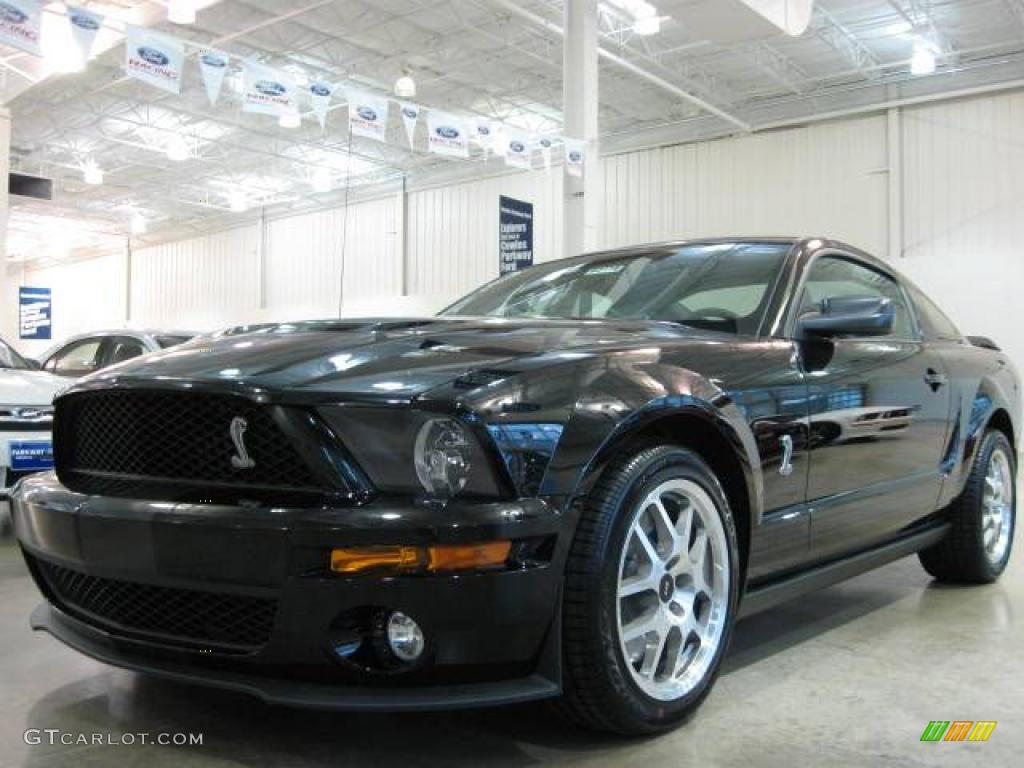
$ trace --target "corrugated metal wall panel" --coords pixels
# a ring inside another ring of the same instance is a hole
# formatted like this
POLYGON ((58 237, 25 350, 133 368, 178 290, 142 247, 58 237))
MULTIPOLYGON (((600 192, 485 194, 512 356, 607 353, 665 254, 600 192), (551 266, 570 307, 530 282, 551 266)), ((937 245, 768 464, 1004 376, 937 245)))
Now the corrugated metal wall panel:
POLYGON ((166 328, 209 329, 232 323, 257 303, 258 270, 257 255, 259 232, 256 224, 219 233, 169 244, 138 249, 133 253, 132 266, 131 319, 132 324, 166 328))
POLYGON ((499 196, 504 195, 534 203, 534 229, 535 263, 556 259, 561 250, 561 168, 547 171, 536 171, 413 192, 408 195, 408 293, 433 297, 437 307, 498 276, 498 246, 499 196))
POLYGON ((399 237, 400 206, 393 197, 350 206, 347 223, 345 209, 335 209, 271 221, 267 225, 266 298, 268 311, 276 316, 332 316, 338 312, 343 251, 344 255, 344 313, 359 312, 375 303, 376 298, 400 295, 402 276, 399 237))
POLYGON ((992 336, 1024 369, 1024 339, 1021 335, 1020 286, 1024 284, 1024 148, 1024 92, 994 97, 943 103, 904 111, 903 120, 905 208, 904 258, 897 260, 897 267, 906 272, 942 305, 965 333, 992 336))
POLYGON ((801 129, 732 138, 714 142, 660 148, 606 158, 604 166, 605 212, 603 224, 604 246, 613 247, 662 240, 712 236, 828 234, 881 254, 885 246, 887 228, 886 126, 884 117, 872 117, 839 123, 818 125, 801 129))

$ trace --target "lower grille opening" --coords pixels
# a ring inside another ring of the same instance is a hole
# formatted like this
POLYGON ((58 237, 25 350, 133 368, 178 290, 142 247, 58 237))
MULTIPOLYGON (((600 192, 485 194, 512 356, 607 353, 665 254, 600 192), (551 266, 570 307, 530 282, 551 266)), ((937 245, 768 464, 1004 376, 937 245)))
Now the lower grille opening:
POLYGON ((277 609, 277 599, 165 587, 94 576, 33 558, 30 564, 42 578, 54 602, 72 616, 118 635, 196 649, 230 653, 251 653, 260 649, 269 639, 277 609))

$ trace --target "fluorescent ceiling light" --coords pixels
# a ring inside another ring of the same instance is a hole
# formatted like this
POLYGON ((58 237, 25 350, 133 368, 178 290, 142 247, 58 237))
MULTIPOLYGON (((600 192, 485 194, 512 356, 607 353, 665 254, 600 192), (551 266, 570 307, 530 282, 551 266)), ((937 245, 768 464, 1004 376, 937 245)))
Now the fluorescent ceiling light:
POLYGON ((632 31, 636 34, 642 36, 648 36, 658 34, 660 30, 661 19, 655 15, 649 17, 637 18, 632 25, 632 31))
POLYGON ((83 174, 83 178, 86 184, 93 185, 101 185, 104 180, 104 174, 102 170, 95 161, 90 159, 82 166, 83 174))
POLYGON ((927 45, 921 44, 917 44, 914 48, 914 52, 911 61, 911 73, 918 76, 923 76, 933 74, 936 70, 937 65, 935 53, 927 45))
POLYGON ((297 128, 301 126, 301 114, 296 110, 283 113, 279 118, 279 126, 283 128, 297 128))
POLYGON ((168 159, 177 162, 181 162, 187 160, 191 154, 188 146, 184 138, 179 135, 173 135, 170 139, 167 145, 166 152, 168 159))
POLYGON ((229 200, 230 207, 232 211, 238 213, 245 212, 248 208, 248 201, 246 195, 241 190, 237 190, 231 193, 229 200))
POLYGON ((137 212, 132 215, 130 223, 130 230, 132 234, 143 234, 147 232, 148 226, 145 217, 140 213, 137 212))
POLYGON ((396 80, 394 87, 394 95, 400 98, 407 99, 416 97, 416 84, 413 78, 408 75, 403 75, 396 80))
POLYGON ((196 15, 195 0, 171 0, 168 4, 168 20, 177 24, 194 24, 196 21, 196 15))
POLYGON ((325 193, 330 191, 333 187, 333 180, 332 175, 329 169, 324 167, 320 167, 315 170, 312 176, 311 183, 316 193, 325 193))

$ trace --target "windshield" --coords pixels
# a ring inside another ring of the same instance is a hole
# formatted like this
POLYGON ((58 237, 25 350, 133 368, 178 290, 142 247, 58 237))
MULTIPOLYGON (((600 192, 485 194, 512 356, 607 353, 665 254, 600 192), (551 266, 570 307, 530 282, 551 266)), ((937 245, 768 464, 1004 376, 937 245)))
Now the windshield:
POLYGON ((644 320, 675 322, 694 327, 737 334, 756 335, 771 295, 771 290, 792 245, 787 243, 741 243, 688 244, 674 249, 634 253, 624 256, 595 255, 563 260, 505 276, 485 286, 445 310, 441 315, 579 319, 644 320))
POLYGON ((26 360, 0 338, 0 369, 15 369, 32 370, 33 368, 26 360))

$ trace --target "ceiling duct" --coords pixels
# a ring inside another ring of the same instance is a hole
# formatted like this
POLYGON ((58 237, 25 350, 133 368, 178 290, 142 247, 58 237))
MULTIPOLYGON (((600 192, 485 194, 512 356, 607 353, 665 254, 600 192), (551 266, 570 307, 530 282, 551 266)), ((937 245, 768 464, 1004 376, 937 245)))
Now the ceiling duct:
POLYGON ((696 0, 673 12, 673 16, 683 24, 691 36, 717 43, 731 43, 774 36, 782 33, 793 36, 800 36, 809 27, 815 0, 696 0))

